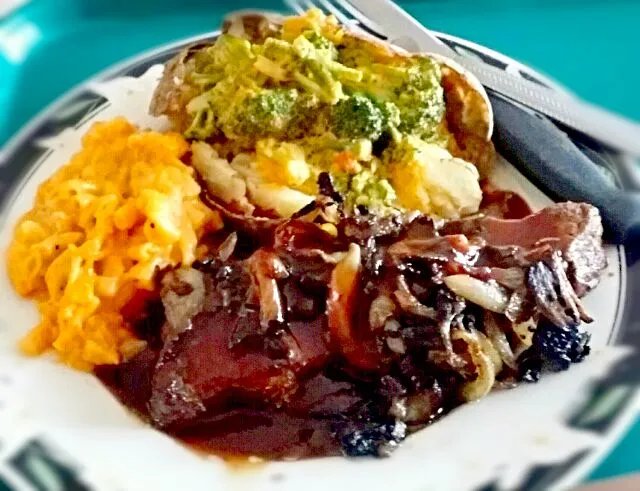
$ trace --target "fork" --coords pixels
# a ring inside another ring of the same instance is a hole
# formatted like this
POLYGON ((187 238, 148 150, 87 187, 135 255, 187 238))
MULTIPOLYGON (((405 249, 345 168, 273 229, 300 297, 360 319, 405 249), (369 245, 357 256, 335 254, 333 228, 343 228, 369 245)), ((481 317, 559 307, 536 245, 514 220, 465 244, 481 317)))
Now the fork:
POLYGON ((385 41, 388 40, 387 36, 381 34, 384 30, 378 25, 348 3, 340 0, 284 0, 284 3, 290 7, 295 13, 302 14, 310 9, 317 8, 335 16, 338 21, 344 25, 363 33, 371 35, 385 41))
POLYGON ((303 13, 311 8, 318 8, 326 13, 333 14, 339 21, 353 29, 385 41, 411 52, 430 52, 444 56, 454 61, 475 75, 485 87, 519 104, 592 138, 610 147, 640 158, 640 124, 609 112, 585 101, 513 75, 482 61, 458 54, 390 0, 285 0, 284 3, 297 13, 303 13))

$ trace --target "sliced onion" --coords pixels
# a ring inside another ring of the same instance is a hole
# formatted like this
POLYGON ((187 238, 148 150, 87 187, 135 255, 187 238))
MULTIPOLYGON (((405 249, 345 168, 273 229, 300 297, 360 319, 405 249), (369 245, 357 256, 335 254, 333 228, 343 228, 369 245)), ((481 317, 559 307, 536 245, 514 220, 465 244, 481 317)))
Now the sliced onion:
POLYGON ((460 274, 445 277, 443 281, 448 288, 457 295, 482 307, 493 312, 500 313, 504 313, 509 301, 509 296, 506 290, 495 282, 485 282, 472 277, 468 275, 460 274))
POLYGON ((384 330, 387 332, 396 332, 400 330, 401 326, 400 322, 394 319, 390 319, 385 322, 384 326, 384 330))
POLYGON ((284 264, 274 253, 259 248, 247 261, 254 285, 258 291, 260 306, 260 316, 262 328, 266 329, 271 321, 280 322, 284 322, 284 314, 280 292, 276 280, 288 277, 288 273, 284 264))
POLYGON ((409 424, 424 424, 430 422, 443 412, 444 400, 440 387, 437 383, 432 387, 407 396, 393 397, 389 413, 396 418, 409 424))
POLYGON ((495 374, 499 374, 503 367, 503 363, 500 354, 489 339, 482 332, 473 330, 473 332, 477 337, 481 347, 483 351, 489 358, 494 366, 495 374))
POLYGON ((357 304, 361 272, 361 249, 357 244, 351 243, 347 253, 332 271, 327 300, 327 319, 332 342, 341 352, 351 365, 366 370, 376 369, 379 363, 378 359, 367 352, 362 343, 358 342, 355 335, 354 314, 357 304))
POLYGON ((513 323, 511 326, 519 341, 518 347, 514 350, 514 355, 516 359, 532 345, 533 336, 537 323, 535 319, 531 318, 521 323, 513 323))
POLYGON ((475 380, 466 383, 462 386, 460 394, 465 401, 471 401, 478 400, 486 396, 491 390, 494 384, 496 375, 495 360, 492 361, 492 355, 486 352, 480 337, 481 333, 475 332, 471 332, 461 329, 457 329, 453 335, 453 339, 461 339, 466 342, 471 357, 476 370, 477 376, 475 380))
POLYGON ((395 353, 400 354, 404 354, 406 351, 406 347, 402 339, 400 338, 387 338, 386 341, 388 348, 395 353))
POLYGON ((516 359, 511 347, 503 330, 500 329, 496 315, 487 311, 484 317, 484 329, 489 339, 499 354, 502 362, 513 369, 517 369, 516 359))
POLYGON ((397 282, 398 289, 393 293, 400 306, 403 310, 416 316, 432 319, 436 319, 437 315, 436 310, 421 303, 420 303, 410 290, 408 284, 403 276, 399 276, 397 282))
POLYGON ((526 290, 519 290, 513 292, 510 296, 509 301, 504 313, 505 317, 512 322, 516 322, 522 316, 524 309, 526 305, 525 298, 527 294, 526 290))
POLYGON ((220 260, 224 262, 228 260, 231 256, 235 250, 238 241, 238 237, 236 232, 232 232, 224 241, 220 246, 217 253, 220 260))
POLYGON ((375 298, 371 304, 369 312, 369 323, 372 329, 375 330, 382 328, 389 318, 393 316, 395 309, 395 304, 387 295, 380 295, 375 298))
POLYGON ((180 268, 166 274, 162 281, 163 286, 161 296, 167 322, 163 328, 162 338, 166 341, 176 337, 191 326, 191 319, 202 310, 205 298, 205 292, 204 275, 199 271, 192 268, 180 268))

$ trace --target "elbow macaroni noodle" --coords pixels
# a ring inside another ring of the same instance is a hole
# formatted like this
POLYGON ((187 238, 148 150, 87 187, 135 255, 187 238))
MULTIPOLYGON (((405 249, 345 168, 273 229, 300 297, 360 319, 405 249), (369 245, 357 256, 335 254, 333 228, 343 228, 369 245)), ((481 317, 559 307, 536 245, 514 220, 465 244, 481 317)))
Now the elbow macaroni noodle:
POLYGON ((154 290, 154 275, 159 268, 192 264, 199 252, 198 241, 206 232, 222 227, 220 216, 199 200, 200 187, 194 177, 194 170, 179 160, 190 148, 181 135, 139 131, 122 117, 109 122, 95 124, 83 138, 81 151, 39 188, 33 208, 18 221, 7 255, 8 273, 18 294, 37 300, 42 320, 22 341, 21 347, 26 354, 38 355, 52 348, 63 362, 80 369, 90 370, 94 365, 118 363, 139 351, 145 345, 136 338, 120 311, 139 290, 154 290))

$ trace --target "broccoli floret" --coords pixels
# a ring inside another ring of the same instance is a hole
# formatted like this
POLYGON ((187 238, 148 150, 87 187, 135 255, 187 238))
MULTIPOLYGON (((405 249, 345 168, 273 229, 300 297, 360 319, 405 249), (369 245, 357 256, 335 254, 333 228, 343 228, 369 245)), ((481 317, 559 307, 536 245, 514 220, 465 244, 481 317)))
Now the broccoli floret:
POLYGON ((400 123, 397 128, 403 133, 422 136, 424 134, 430 135, 443 118, 445 110, 444 91, 440 84, 441 78, 441 71, 439 65, 434 61, 428 58, 418 58, 416 62, 407 69, 406 82, 396 91, 397 97, 396 103, 400 112, 400 123))
MULTIPOLYGON (((441 85, 441 69, 438 63, 426 57, 417 57, 406 60, 400 64, 388 65, 377 63, 365 63, 359 70, 364 73, 361 81, 354 81, 344 80, 343 83, 351 90, 369 94, 377 100, 390 104, 390 126, 395 128, 405 135, 430 136, 434 133, 442 119, 445 111, 444 91, 441 85)), ((342 62, 349 63, 342 58, 342 62)))
POLYGON ((204 140, 217 132, 215 125, 215 117, 212 110, 207 107, 198 110, 195 114, 189 127, 185 131, 185 135, 187 138, 200 139, 204 140))
POLYGON ((402 95, 399 101, 400 121, 397 129, 404 134, 422 136, 431 136, 437 126, 441 121, 443 117, 445 108, 443 101, 424 92, 412 92, 408 91, 402 95))
POLYGON ((267 38, 262 46, 253 47, 256 51, 273 60, 282 63, 291 62, 296 54, 291 44, 285 41, 274 38, 267 38))
POLYGON ((291 44, 285 41, 273 38, 268 38, 262 46, 255 46, 254 51, 258 54, 257 63, 259 63, 262 56, 279 67, 279 69, 287 73, 291 72, 297 69, 298 65, 298 56, 291 44))
POLYGON ((332 176, 333 181, 335 188, 344 198, 344 202, 346 210, 352 210, 360 206, 364 206, 371 210, 375 210, 376 213, 383 214, 394 209, 394 203, 397 197, 394 189, 387 179, 382 178, 375 174, 375 164, 372 169, 363 169, 355 175, 343 173, 338 173, 332 176))
POLYGON ((255 58, 251 45, 247 40, 228 35, 221 35, 213 46, 197 51, 194 55, 194 69, 187 74, 189 82, 206 90, 215 85, 228 76, 235 77, 247 71, 255 58))
POLYGON ((296 113, 296 103, 298 99, 298 92, 294 89, 263 89, 255 95, 245 99, 242 104, 237 110, 237 125, 234 131, 240 134, 260 137, 267 136, 275 136, 284 135, 296 113))
POLYGON ((419 57, 411 59, 411 64, 407 70, 407 82, 414 87, 424 90, 429 90, 440 86, 442 74, 440 64, 432 59, 427 57, 419 57))
POLYGON ((385 102, 378 104, 378 106, 382 112, 384 118, 387 126, 391 128, 396 128, 400 125, 401 121, 401 114, 399 109, 397 105, 392 102, 385 102))
POLYGON ((356 139, 365 138, 374 141, 381 136, 386 125, 385 115, 381 108, 368 97, 362 94, 355 94, 340 101, 334 106, 332 114, 332 127, 333 131, 338 137, 352 139, 356 139))
POLYGON ((316 32, 312 30, 308 30, 303 33, 303 35, 306 39, 310 41, 313 46, 328 59, 336 61, 338 57, 338 52, 334 44, 329 40, 323 36, 316 32))
POLYGON ((225 70, 238 70, 244 67, 244 62, 248 62, 254 57, 251 44, 248 40, 226 34, 220 36, 213 47, 209 49, 209 55, 213 61, 214 65, 225 70))
POLYGON ((362 80, 362 72, 345 66, 335 61, 338 55, 330 48, 318 37, 311 35, 301 35, 294 40, 292 45, 299 59, 299 69, 294 72, 293 77, 305 91, 316 95, 322 100, 330 104, 335 104, 344 97, 342 85, 343 82, 358 82, 362 80), (310 41, 307 36, 311 37, 310 41))

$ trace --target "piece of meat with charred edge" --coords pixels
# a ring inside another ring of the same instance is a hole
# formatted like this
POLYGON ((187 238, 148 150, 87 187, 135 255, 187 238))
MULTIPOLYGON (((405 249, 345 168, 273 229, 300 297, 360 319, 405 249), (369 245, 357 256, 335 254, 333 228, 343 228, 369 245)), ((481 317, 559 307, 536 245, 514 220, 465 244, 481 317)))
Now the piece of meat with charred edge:
POLYGON ((258 239, 268 243, 273 234, 275 228, 287 220, 276 218, 248 215, 232 210, 227 206, 219 202, 205 191, 201 192, 201 199, 210 207, 220 212, 226 223, 231 224, 236 230, 258 238, 258 239))
POLYGON ((327 172, 322 172, 318 177, 318 186, 320 194, 330 198, 337 203, 342 203, 344 200, 343 196, 336 190, 333 181, 331 174, 327 172))
POLYGON ((442 235, 463 234, 470 238, 476 236, 482 237, 490 246, 515 246, 525 249, 532 249, 546 245, 553 249, 560 250, 569 267, 568 276, 577 294, 581 296, 598 284, 602 270, 606 267, 606 259, 602 245, 602 236, 603 230, 599 212, 596 208, 584 203, 565 202, 553 205, 525 218, 518 220, 507 220, 490 217, 480 217, 449 222, 440 229, 442 235))
POLYGON ((450 270, 450 274, 454 274, 461 266, 472 265, 476 262, 478 247, 470 243, 466 236, 459 234, 424 239, 408 239, 397 242, 390 246, 388 251, 391 258, 397 263, 411 259, 439 262, 446 265, 445 267, 450 270))
POLYGON ((342 446, 342 451, 345 456, 354 457, 370 456, 379 457, 388 457, 406 436, 407 431, 406 424, 400 421, 392 419, 386 422, 363 423, 353 422, 345 422, 334 425, 336 436, 339 440, 342 446))
POLYGON ((403 276, 398 276, 397 281, 397 288, 394 293, 395 298, 402 310, 407 313, 414 316, 434 320, 437 318, 437 311, 432 307, 422 304, 411 292, 406 280, 403 276))
POLYGON ((227 398, 245 400, 266 401, 278 407, 297 387, 297 376, 314 367, 322 366, 328 354, 324 339, 327 323, 321 318, 311 322, 290 324, 288 332, 282 332, 276 337, 265 338, 256 334, 253 339, 246 339, 239 345, 229 348, 230 333, 241 323, 250 324, 256 333, 260 330, 260 321, 256 313, 241 316, 222 311, 200 313, 193 321, 193 328, 163 350, 154 373, 150 403, 150 412, 154 422, 161 427, 180 425, 224 404, 227 398))
POLYGON ((96 367, 95 373, 103 382, 113 389, 124 403, 135 410, 140 414, 146 416, 148 412, 148 404, 152 394, 152 380, 159 353, 151 348, 146 348, 130 360, 119 365, 104 365, 96 367))
MULTIPOLYGON (((395 213, 384 216, 366 215, 360 215, 347 217, 340 222, 342 233, 347 239, 364 247, 371 239, 393 239, 397 237, 402 233, 406 233, 414 221, 419 216, 415 213, 395 213)), ((421 221, 425 228, 421 230, 423 239, 425 233, 428 229, 432 234, 436 231, 431 221, 426 221, 421 221)))
POLYGON ((437 380, 433 380, 432 385, 409 395, 401 395, 393 397, 389 413, 399 420, 411 425, 419 425, 429 423, 443 413, 445 403, 442 389, 437 380))
POLYGON ((339 418, 354 413, 364 403, 366 396, 354 383, 345 381, 333 380, 324 373, 320 373, 301 384, 297 392, 290 398, 287 411, 291 414, 303 417, 310 415, 314 417, 328 417, 339 418))
POLYGON ((307 415, 298 417, 279 410, 269 409, 236 408, 201 419, 191 426, 180 429, 173 434, 202 451, 217 454, 223 449, 225 456, 235 457, 240 456, 252 456, 267 459, 277 459, 295 460, 304 458, 334 456, 340 455, 340 446, 332 432, 333 419, 311 418, 307 415))
POLYGON ((587 314, 573 288, 567 278, 563 261, 558 250, 548 261, 538 262, 529 268, 527 279, 529 288, 533 295, 537 306, 542 315, 555 325, 561 328, 567 328, 583 322, 591 322, 592 318, 587 314))
POLYGON ((346 249, 344 243, 337 239, 314 223, 300 220, 291 220, 276 228, 273 238, 274 249, 280 253, 284 252, 295 255, 317 255, 326 256, 338 252, 344 252, 346 249))
POLYGON ((216 312, 205 312, 197 315, 192 322, 194 327, 181 335, 179 339, 166 345, 160 356, 153 379, 153 390, 150 402, 150 412, 155 424, 164 427, 197 417, 210 407, 223 402, 224 397, 235 391, 246 397, 279 402, 295 388, 295 376, 289 367, 269 357, 265 350, 242 345, 229 349, 229 341, 231 334, 240 323, 252 325, 256 333, 261 329, 258 313, 249 313, 244 316, 220 310, 216 312))

